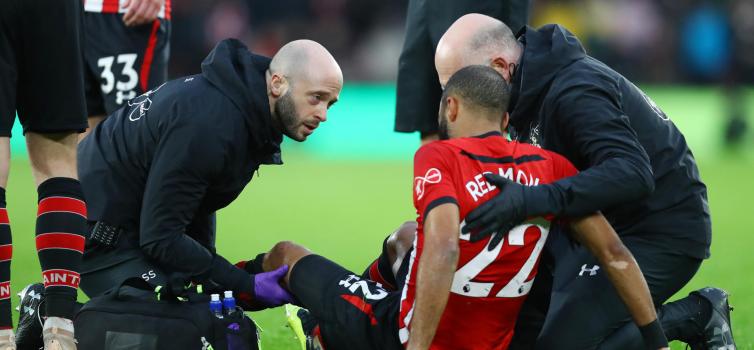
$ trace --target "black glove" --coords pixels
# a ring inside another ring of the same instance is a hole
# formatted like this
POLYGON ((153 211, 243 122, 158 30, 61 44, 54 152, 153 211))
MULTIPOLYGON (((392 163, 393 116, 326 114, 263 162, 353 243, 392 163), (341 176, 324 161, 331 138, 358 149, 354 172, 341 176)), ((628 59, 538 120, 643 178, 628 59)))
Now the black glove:
POLYGON ((494 174, 484 174, 487 181, 499 188, 500 193, 475 209, 466 216, 462 233, 470 233, 470 242, 476 242, 490 235, 495 234, 488 246, 489 251, 494 249, 511 229, 525 221, 529 217, 555 213, 553 206, 555 204, 551 197, 551 190, 548 185, 532 186, 525 186, 512 181, 504 177, 494 174))

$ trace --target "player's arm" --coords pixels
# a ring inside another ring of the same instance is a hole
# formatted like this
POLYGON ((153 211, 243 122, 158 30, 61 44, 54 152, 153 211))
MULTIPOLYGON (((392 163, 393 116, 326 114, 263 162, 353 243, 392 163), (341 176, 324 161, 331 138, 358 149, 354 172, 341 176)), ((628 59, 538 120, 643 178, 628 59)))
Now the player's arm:
POLYGON ((165 0, 127 0, 124 5, 127 10, 123 17, 123 20, 126 26, 133 26, 146 24, 152 22, 157 19, 159 13, 165 2, 165 0))
POLYGON ((424 223, 424 245, 417 272, 416 302, 411 324, 411 331, 408 344, 408 349, 428 349, 431 344, 448 299, 453 278, 457 265, 459 254, 459 209, 455 203, 445 203, 434 208, 426 215, 424 223))
POLYGON ((668 344, 658 320, 648 286, 638 265, 630 251, 626 248, 608 221, 599 212, 579 219, 572 220, 571 225, 575 238, 582 244, 587 247, 597 259, 629 311, 634 321, 640 329, 647 345, 652 349, 667 348, 668 344))

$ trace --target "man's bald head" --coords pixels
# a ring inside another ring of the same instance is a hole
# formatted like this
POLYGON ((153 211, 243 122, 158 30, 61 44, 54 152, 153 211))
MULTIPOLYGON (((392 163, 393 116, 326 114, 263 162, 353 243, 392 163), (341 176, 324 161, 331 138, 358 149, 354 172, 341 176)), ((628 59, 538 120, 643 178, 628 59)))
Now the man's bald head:
POLYGON ((343 77, 340 67, 331 54, 319 43, 309 40, 296 40, 285 45, 276 53, 271 62, 267 74, 268 97, 274 121, 279 130, 292 139, 299 141, 303 141, 318 127, 319 123, 326 121, 327 112, 329 107, 336 102, 343 85, 343 77))
POLYGON ((444 86, 450 76, 462 68, 471 65, 487 65, 497 70, 506 80, 510 81, 510 64, 516 64, 521 54, 521 49, 512 31, 502 22, 494 18, 485 15, 473 13, 462 16, 452 24, 439 41, 435 57, 435 63, 440 79, 440 83, 444 86))
POLYGON ((342 73, 338 64, 328 50, 320 44, 311 40, 295 40, 284 45, 274 56, 270 64, 270 72, 273 74, 278 73, 295 80, 313 74, 329 74, 333 78, 337 79, 342 83, 343 78, 342 73))

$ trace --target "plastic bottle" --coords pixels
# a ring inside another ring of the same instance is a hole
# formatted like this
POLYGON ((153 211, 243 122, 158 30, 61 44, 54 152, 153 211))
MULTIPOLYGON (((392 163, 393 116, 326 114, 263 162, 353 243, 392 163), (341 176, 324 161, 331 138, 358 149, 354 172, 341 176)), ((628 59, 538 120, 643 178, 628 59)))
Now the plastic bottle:
POLYGON ((236 302, 233 296, 233 295, 232 291, 225 291, 224 294, 223 304, 224 314, 230 316, 236 313, 237 312, 236 307, 236 302))
POLYGON ((221 303, 219 294, 211 294, 211 299, 209 303, 209 307, 214 316, 218 318, 223 318, 223 314, 222 310, 223 306, 222 301, 221 303))

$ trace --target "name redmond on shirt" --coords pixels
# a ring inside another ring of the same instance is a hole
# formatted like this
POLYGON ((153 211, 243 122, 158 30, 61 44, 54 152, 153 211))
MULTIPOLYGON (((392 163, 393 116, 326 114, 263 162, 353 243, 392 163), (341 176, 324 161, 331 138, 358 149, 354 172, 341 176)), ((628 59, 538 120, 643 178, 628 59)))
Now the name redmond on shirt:
MULTIPOLYGON (((466 182, 465 187, 475 202, 488 193, 496 189, 496 186, 488 183, 484 177, 484 174, 494 174, 490 171, 486 171, 477 174, 470 180, 466 182)), ((540 179, 528 173, 521 169, 506 168, 498 168, 498 175, 526 186, 536 186, 540 183, 540 179)))

